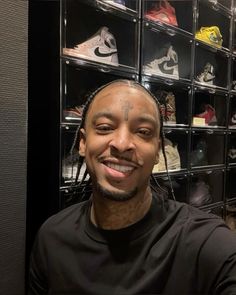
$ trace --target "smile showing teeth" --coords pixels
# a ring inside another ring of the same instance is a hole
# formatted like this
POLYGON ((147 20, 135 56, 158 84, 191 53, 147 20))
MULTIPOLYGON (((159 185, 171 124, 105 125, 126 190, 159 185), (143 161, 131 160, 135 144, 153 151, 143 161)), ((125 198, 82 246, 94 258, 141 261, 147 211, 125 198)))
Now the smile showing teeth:
POLYGON ((106 165, 110 168, 111 168, 120 172, 125 172, 123 173, 128 172, 129 172, 133 170, 134 170, 134 168, 129 166, 120 165, 112 163, 107 163, 106 165))

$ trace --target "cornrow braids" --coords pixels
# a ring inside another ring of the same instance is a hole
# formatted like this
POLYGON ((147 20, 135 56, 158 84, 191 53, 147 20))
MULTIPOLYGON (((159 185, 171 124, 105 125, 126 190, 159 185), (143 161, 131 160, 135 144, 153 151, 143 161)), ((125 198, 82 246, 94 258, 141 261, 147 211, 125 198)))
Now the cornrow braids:
MULTIPOLYGON (((77 146, 79 141, 80 131, 85 125, 86 118, 88 110, 93 100, 97 94, 105 88, 112 84, 117 83, 122 83, 127 84, 131 86, 138 86, 150 95, 156 103, 159 114, 160 122, 160 130, 161 146, 168 178, 170 185, 171 194, 173 199, 175 200, 174 192, 173 189, 172 184, 168 170, 167 159, 165 152, 165 136, 163 128, 163 116, 161 112, 160 102, 154 94, 148 89, 143 85, 137 81, 133 80, 121 79, 116 79, 99 87, 89 95, 84 106, 80 123, 76 130, 72 145, 70 152, 71 159, 73 155, 78 152, 77 146)), ((70 190, 72 194, 70 199, 74 198, 78 201, 82 201, 86 199, 87 195, 91 193, 91 188, 89 189, 91 182, 90 177, 86 168, 82 175, 80 178, 81 169, 85 162, 85 158, 79 154, 77 161, 77 170, 75 178, 71 183, 70 190), (80 196, 78 200, 78 193, 80 196)), ((153 175, 151 175, 151 178, 155 186, 154 188, 152 184, 152 188, 156 191, 155 187, 159 190, 161 190, 166 193, 166 191, 162 188, 161 188, 159 184, 153 175)), ((72 164, 72 179, 73 177, 73 169, 74 164, 72 164)), ((74 163, 74 161, 71 162, 74 163)))

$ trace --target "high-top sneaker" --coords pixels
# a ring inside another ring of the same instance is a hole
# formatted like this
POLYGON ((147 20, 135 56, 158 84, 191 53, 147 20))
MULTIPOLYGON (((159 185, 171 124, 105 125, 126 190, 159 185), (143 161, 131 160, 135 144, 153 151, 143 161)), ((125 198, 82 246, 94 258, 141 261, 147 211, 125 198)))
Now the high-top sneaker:
POLYGON ((109 31, 108 27, 101 27, 93 36, 86 41, 82 43, 77 45, 73 48, 63 48, 63 54, 76 57, 87 59, 95 61, 113 65, 118 66, 118 59, 116 41, 113 35, 109 31))
POLYGON ((155 59, 145 66, 144 65, 144 70, 152 74, 175 79, 179 79, 178 62, 178 56, 176 52, 173 48, 173 46, 170 46, 167 51, 166 55, 160 58, 155 59))

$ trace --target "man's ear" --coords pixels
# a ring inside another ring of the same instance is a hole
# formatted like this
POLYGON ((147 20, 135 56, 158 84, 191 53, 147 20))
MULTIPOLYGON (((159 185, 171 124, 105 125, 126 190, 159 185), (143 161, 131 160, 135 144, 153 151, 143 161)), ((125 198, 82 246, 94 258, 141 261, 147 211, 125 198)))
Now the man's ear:
POLYGON ((161 139, 159 139, 158 142, 157 148, 157 152, 155 160, 155 164, 158 164, 159 162, 159 156, 161 145, 161 139))
POLYGON ((82 128, 80 129, 79 140, 79 152, 80 156, 84 156, 83 157, 85 156, 86 144, 86 133, 84 128, 82 128))

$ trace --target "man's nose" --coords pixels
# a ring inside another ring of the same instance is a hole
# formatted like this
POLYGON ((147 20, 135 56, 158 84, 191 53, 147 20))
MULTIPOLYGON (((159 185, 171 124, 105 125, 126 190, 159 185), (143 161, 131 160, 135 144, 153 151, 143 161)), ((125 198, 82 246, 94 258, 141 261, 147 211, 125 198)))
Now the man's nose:
POLYGON ((128 127, 124 126, 124 127, 118 129, 114 134, 114 136, 110 142, 110 147, 120 152, 131 151, 135 149, 134 136, 128 127))

